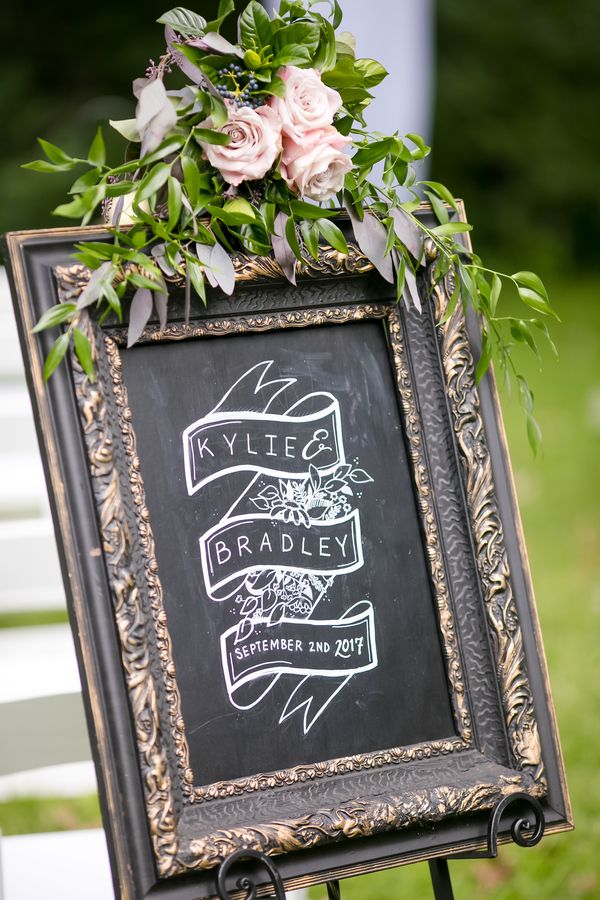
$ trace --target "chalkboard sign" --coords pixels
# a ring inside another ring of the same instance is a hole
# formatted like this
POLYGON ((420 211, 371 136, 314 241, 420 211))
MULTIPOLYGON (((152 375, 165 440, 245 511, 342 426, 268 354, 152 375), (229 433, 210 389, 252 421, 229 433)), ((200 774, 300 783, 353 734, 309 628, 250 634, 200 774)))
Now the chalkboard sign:
POLYGON ((343 267, 332 248, 290 288, 270 261, 237 259, 238 284, 232 299, 215 295, 185 323, 181 289, 173 285, 169 327, 150 322, 139 345, 127 350, 125 330, 117 323, 82 322, 92 342, 98 378, 91 384, 74 357, 45 387, 39 374, 48 336, 29 333, 36 318, 57 299, 76 298, 90 273, 68 261, 74 241, 106 237, 95 229, 8 236, 14 294, 50 487, 94 744, 117 897, 141 898, 169 884, 172 898, 213 897, 218 864, 240 849, 274 854, 287 888, 471 847, 484 837, 484 812, 509 793, 522 790, 542 801, 550 830, 569 828, 569 810, 528 580, 491 377, 475 389, 471 333, 460 308, 443 322, 450 285, 434 283, 434 259, 420 282, 424 312, 401 307, 355 247, 343 267))

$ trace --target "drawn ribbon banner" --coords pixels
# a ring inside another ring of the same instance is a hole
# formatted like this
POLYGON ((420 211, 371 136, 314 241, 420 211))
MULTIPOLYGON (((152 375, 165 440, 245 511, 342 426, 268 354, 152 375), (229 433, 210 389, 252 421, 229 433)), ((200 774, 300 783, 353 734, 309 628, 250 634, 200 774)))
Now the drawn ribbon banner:
POLYGON ((377 667, 373 606, 367 602, 357 604, 345 617, 332 620, 305 620, 283 617, 276 630, 268 626, 266 619, 256 621, 252 635, 243 642, 236 642, 237 626, 232 627, 221 635, 221 655, 228 693, 231 700, 236 690, 245 684, 266 675, 294 674, 299 675, 318 675, 333 678, 365 672, 377 667))
POLYGON ((246 471, 281 477, 308 477, 309 465, 314 465, 323 475, 330 474, 345 460, 338 400, 326 391, 307 395, 295 404, 283 415, 254 412, 213 412, 187 427, 183 434, 185 474, 188 494, 192 495, 207 483, 236 471, 246 471))
POLYGON ((213 599, 222 601, 238 590, 240 580, 251 572, 268 570, 301 572, 332 576, 355 571, 363 565, 361 533, 358 509, 349 514, 333 520, 311 523, 310 528, 274 519, 269 515, 237 516, 220 523, 199 538, 206 593, 213 599))

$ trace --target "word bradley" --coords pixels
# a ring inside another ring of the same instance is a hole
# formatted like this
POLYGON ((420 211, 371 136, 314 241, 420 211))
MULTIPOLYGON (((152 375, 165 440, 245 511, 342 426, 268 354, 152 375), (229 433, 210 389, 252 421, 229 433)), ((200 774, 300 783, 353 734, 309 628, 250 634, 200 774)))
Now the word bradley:
POLYGON ((205 533, 200 539, 200 545, 207 588, 210 591, 251 570, 268 568, 336 574, 342 571, 352 571, 363 565, 360 532, 360 521, 356 510, 344 517, 324 522, 312 522, 309 528, 275 519, 263 514, 235 517, 205 533))

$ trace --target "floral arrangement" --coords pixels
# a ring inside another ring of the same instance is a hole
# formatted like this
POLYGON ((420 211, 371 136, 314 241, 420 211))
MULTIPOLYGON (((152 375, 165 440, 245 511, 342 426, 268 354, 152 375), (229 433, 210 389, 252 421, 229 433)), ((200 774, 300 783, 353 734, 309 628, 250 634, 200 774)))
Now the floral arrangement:
POLYGON ((397 297, 421 309, 415 277, 424 260, 426 240, 436 246, 435 280, 441 280, 453 269, 456 285, 446 314, 450 316, 458 303, 470 304, 482 318, 483 346, 476 373, 480 380, 493 357, 508 383, 516 379, 533 449, 539 444, 539 428, 533 416, 533 398, 526 382, 516 371, 511 349, 518 343, 538 353, 536 333, 551 341, 545 319, 555 316, 542 281, 532 271, 506 275, 486 268, 459 237, 471 227, 459 218, 459 207, 451 192, 439 182, 417 180, 416 164, 430 152, 420 135, 370 134, 363 118, 375 88, 388 73, 376 60, 357 57, 354 36, 338 30, 343 16, 337 0, 283 0, 272 18, 256 0, 251 0, 239 17, 235 45, 219 32, 223 23, 234 11, 234 0, 221 0, 217 19, 208 22, 196 13, 178 6, 157 20, 165 26, 166 50, 157 63, 151 61, 144 77, 134 81, 135 119, 109 122, 128 141, 124 162, 108 166, 102 130, 98 130, 86 159, 75 158, 45 140, 39 142, 47 158, 25 165, 37 172, 66 172, 81 166, 85 169, 70 188, 71 199, 53 212, 88 224, 101 207, 113 242, 87 241, 77 246, 77 259, 94 271, 77 303, 61 302, 42 316, 35 330, 65 325, 46 359, 44 375, 48 378, 66 354, 71 341, 87 376, 94 378, 90 345, 78 323, 85 308, 95 306, 101 321, 113 313, 120 321, 127 315, 129 346, 138 340, 154 309, 163 328, 168 318, 168 279, 184 279, 187 318, 193 290, 206 304, 206 283, 231 295, 236 278, 231 256, 236 251, 254 255, 274 254, 286 277, 295 283, 296 263, 308 255, 317 259, 321 239, 344 255, 349 248, 336 219, 343 211, 349 215, 356 243, 386 281, 395 284, 397 297), (512 285, 526 308, 520 317, 497 314, 503 285, 512 285), (429 200, 438 223, 430 228, 415 213, 423 199, 429 200), (178 69, 187 79, 183 88, 167 88, 166 80, 178 69), (383 175, 374 179, 373 168, 382 163, 383 175))

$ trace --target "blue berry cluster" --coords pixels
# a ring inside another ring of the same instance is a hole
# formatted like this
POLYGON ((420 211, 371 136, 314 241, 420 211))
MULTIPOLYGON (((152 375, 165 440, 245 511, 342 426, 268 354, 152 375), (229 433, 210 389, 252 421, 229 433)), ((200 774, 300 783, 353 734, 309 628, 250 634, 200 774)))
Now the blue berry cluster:
POLYGON ((252 108, 256 108, 262 105, 264 100, 259 97, 253 96, 253 92, 259 90, 259 84, 255 76, 244 71, 241 66, 233 63, 217 72, 222 81, 215 86, 221 96, 225 99, 235 104, 238 108, 246 106, 252 108))

